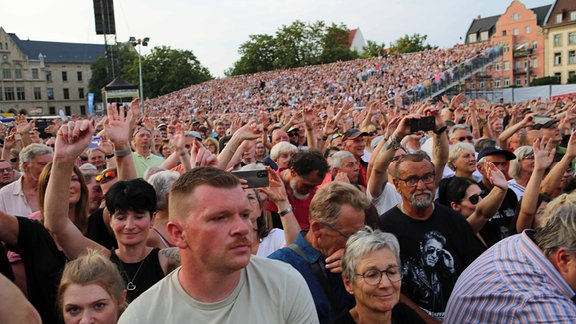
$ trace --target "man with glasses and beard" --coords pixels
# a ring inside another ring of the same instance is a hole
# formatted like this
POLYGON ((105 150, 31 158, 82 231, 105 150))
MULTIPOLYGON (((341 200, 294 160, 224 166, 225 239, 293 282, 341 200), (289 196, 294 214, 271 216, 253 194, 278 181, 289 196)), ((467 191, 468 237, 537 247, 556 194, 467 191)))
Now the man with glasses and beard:
POLYGON ((436 174, 435 167, 426 153, 420 151, 400 157, 396 164, 393 173, 393 183, 402 197, 402 201, 380 217, 383 231, 394 233, 400 242, 402 264, 415 264, 419 267, 405 267, 404 279, 400 301, 413 308, 422 318, 442 320, 446 304, 455 281, 459 275, 483 250, 466 219, 460 214, 446 207, 433 202, 436 190, 435 178, 436 174), (426 251, 431 251, 433 246, 437 251, 434 257, 426 251), (439 276, 437 267, 442 267, 442 275, 439 276))

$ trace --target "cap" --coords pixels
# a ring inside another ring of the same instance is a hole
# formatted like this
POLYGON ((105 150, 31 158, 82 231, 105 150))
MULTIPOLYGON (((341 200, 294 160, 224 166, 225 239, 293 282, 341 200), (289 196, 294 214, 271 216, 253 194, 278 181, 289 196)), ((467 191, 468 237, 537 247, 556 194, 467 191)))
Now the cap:
POLYGON ((486 156, 499 154, 505 156, 508 161, 516 159, 516 155, 510 151, 508 150, 503 149, 497 146, 491 146, 483 149, 478 155, 477 160, 479 160, 486 156))
POLYGON ((358 129, 354 128, 346 131, 343 135, 343 141, 345 141, 348 139, 354 139, 360 136, 366 136, 370 135, 366 132, 362 132, 358 129))
POLYGON ((295 127, 292 127, 288 129, 287 133, 289 133, 295 131, 299 131, 299 128, 295 127))
POLYGON ((159 129, 164 127, 165 129, 167 126, 167 124, 163 123, 160 124, 156 127, 159 129))
POLYGON ((196 131, 185 131, 184 135, 187 137, 195 137, 197 139, 202 141, 202 137, 200 133, 196 131))
POLYGON ((549 128, 559 121, 555 119, 551 119, 541 123, 535 123, 534 127, 533 128, 537 130, 544 128, 549 128))

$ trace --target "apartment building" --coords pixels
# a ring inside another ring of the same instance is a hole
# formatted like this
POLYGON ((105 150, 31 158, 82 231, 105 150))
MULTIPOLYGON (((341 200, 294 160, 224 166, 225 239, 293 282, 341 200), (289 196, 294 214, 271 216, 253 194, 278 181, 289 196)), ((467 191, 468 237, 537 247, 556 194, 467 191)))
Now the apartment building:
POLYGON ((15 34, 6 32, 1 26, 0 29, 0 113, 21 113, 29 115, 57 115, 61 110, 67 115, 75 114, 83 116, 87 114, 88 83, 91 77, 90 65, 95 61, 97 56, 105 56, 105 46, 97 44, 65 43, 59 42, 22 40, 15 34))
POLYGON ((576 0, 557 0, 552 6, 544 27, 545 53, 544 58, 545 64, 546 76, 555 76, 564 84, 571 78, 576 76, 576 0))

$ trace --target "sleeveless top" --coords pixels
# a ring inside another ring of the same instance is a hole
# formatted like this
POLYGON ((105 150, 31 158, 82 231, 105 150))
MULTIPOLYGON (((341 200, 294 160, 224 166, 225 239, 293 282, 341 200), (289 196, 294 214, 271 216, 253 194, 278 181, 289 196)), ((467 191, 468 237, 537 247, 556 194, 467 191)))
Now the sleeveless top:
POLYGON ((163 271, 159 261, 159 248, 154 248, 146 257, 144 260, 136 263, 125 263, 121 261, 112 249, 110 258, 112 262, 116 264, 123 279, 126 285, 127 293, 127 302, 131 302, 141 294, 157 282, 165 277, 165 273, 163 271), (128 286, 131 281, 135 288, 129 291, 128 286))

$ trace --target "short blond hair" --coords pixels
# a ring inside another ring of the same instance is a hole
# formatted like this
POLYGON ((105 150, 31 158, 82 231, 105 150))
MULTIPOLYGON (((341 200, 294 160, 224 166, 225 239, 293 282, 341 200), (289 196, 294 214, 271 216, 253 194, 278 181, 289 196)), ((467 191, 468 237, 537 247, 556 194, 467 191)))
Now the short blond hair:
POLYGON ((364 193, 363 193, 357 188, 350 184, 341 182, 332 182, 318 189, 311 202, 309 215, 310 221, 317 221, 333 225, 338 222, 338 218, 340 217, 340 210, 343 205, 348 205, 357 210, 364 210, 370 207, 370 202, 364 193))

